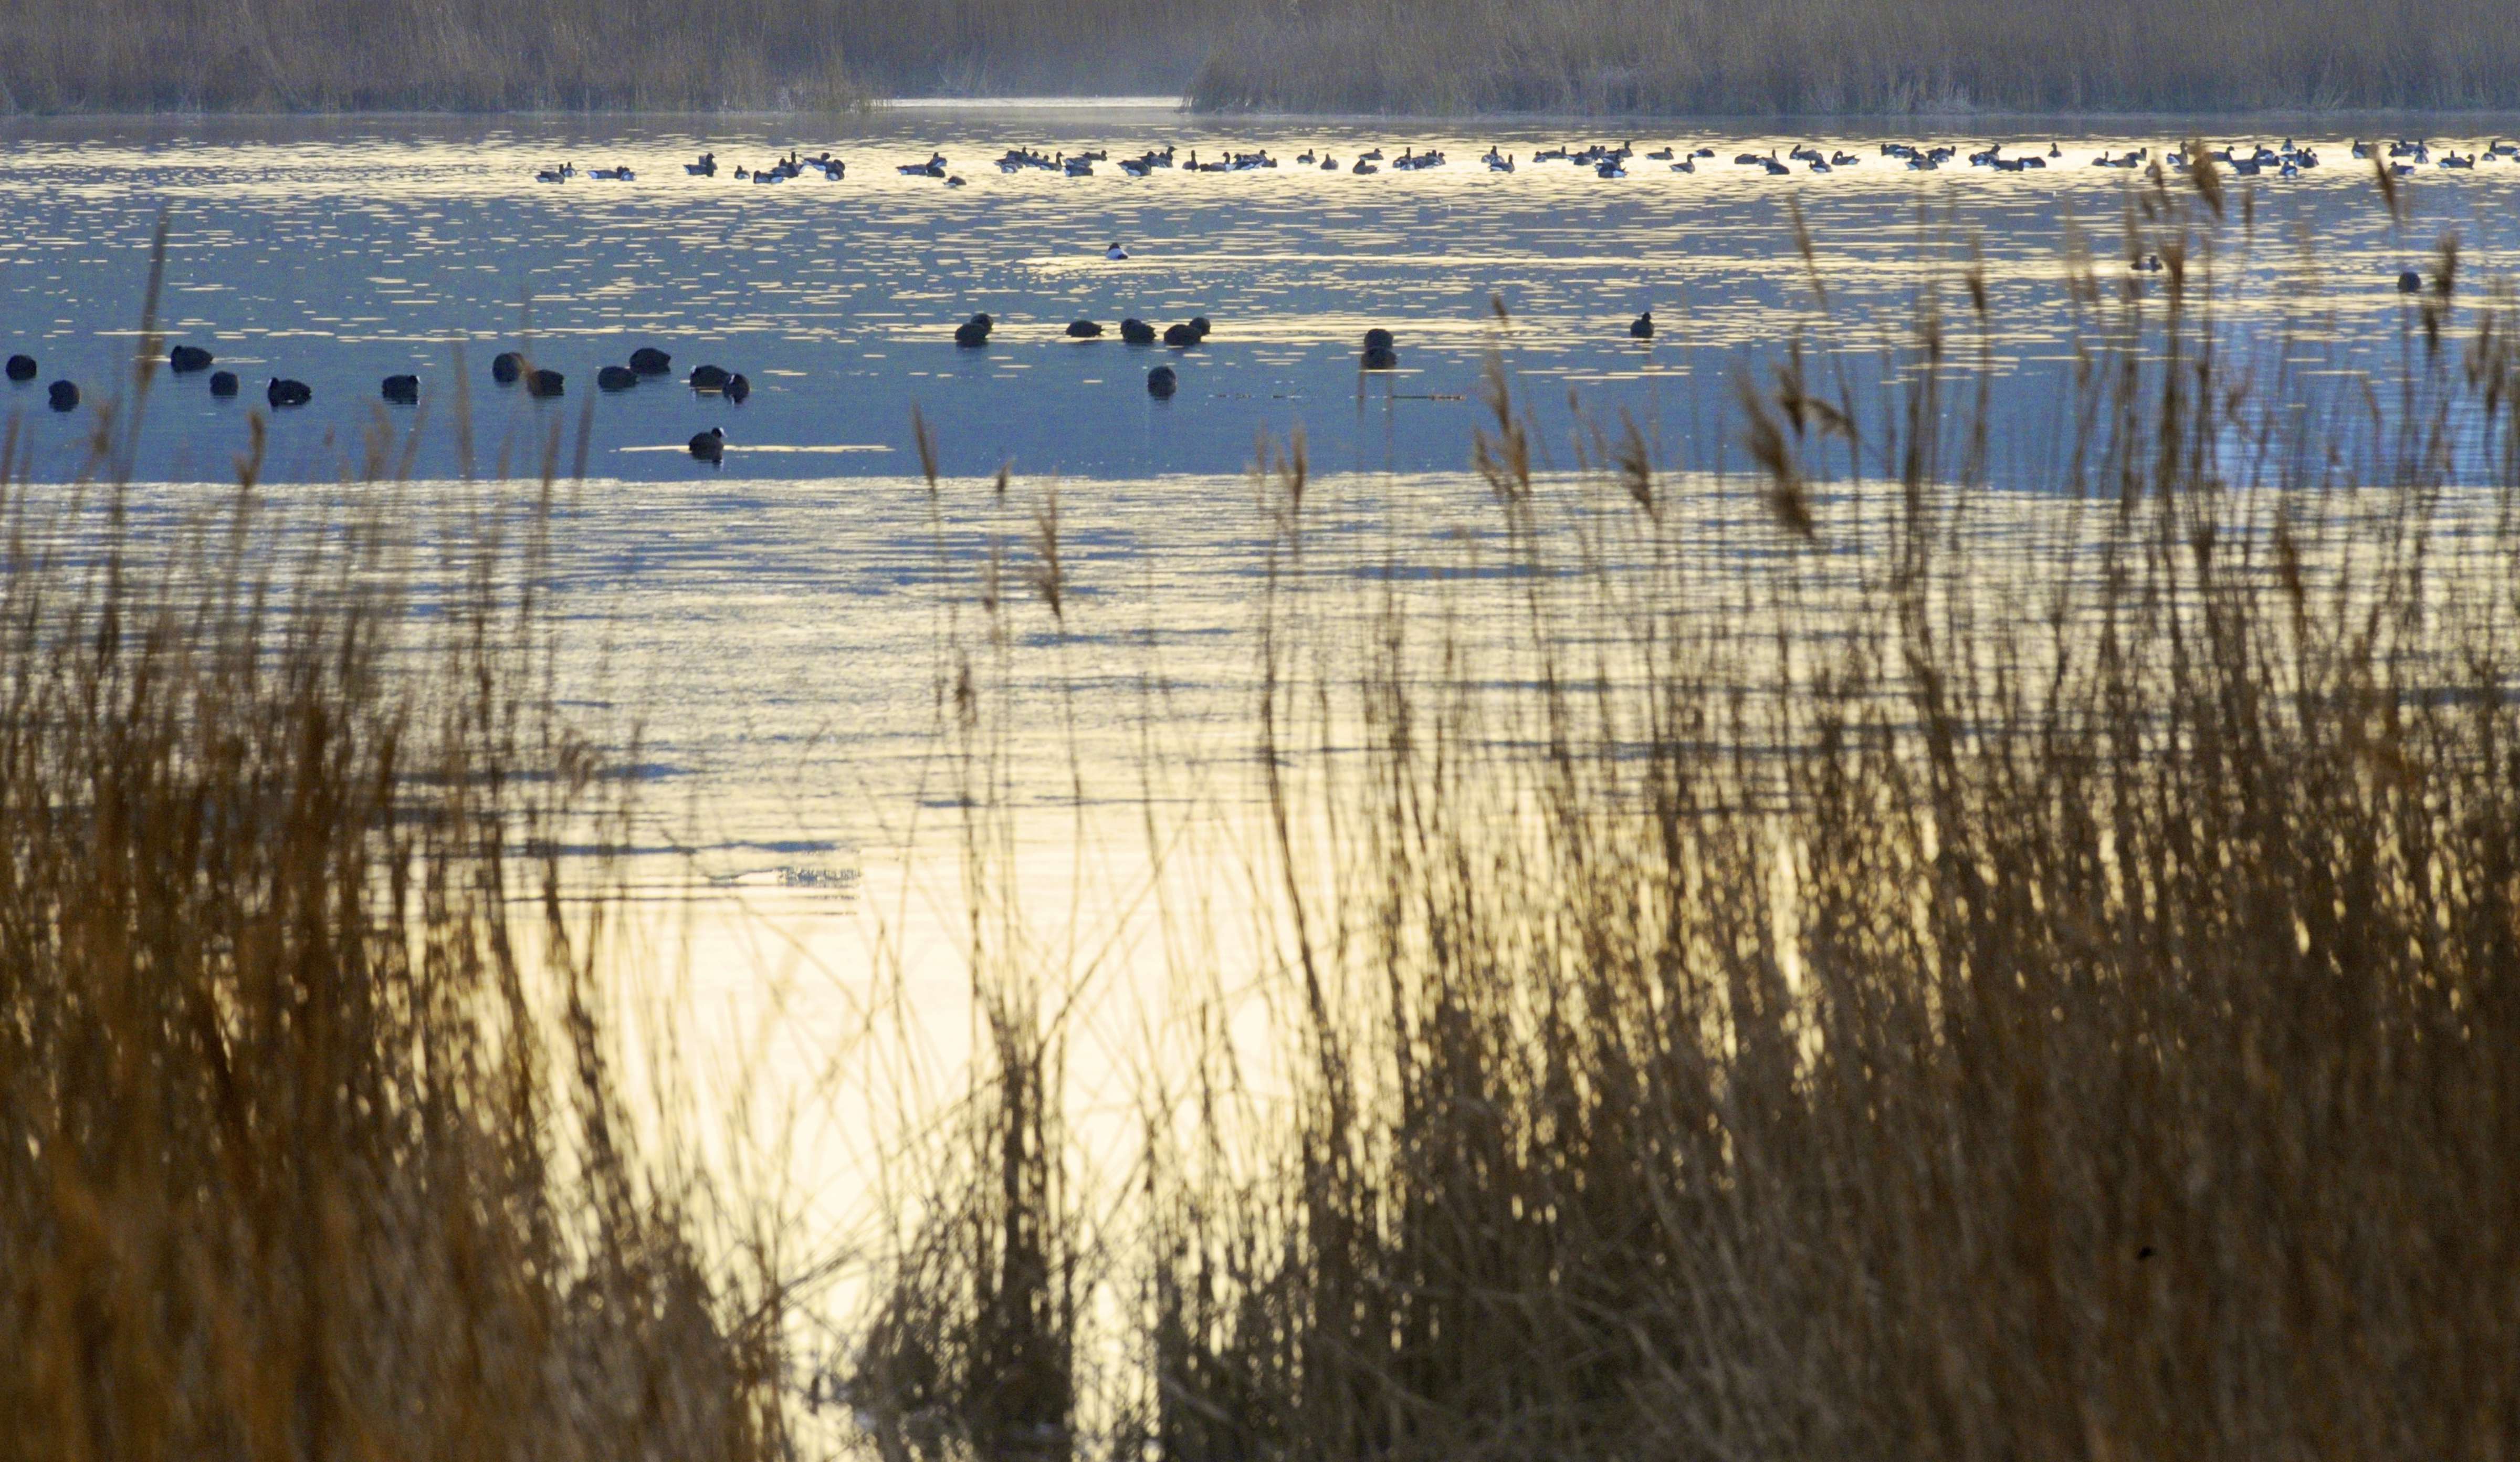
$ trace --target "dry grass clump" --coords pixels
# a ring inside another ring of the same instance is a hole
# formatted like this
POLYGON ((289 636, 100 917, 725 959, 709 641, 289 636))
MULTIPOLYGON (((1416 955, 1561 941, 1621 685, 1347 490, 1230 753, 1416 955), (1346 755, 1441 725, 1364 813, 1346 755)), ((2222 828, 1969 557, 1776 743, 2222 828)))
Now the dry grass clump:
MULTIPOLYGON (((1927 313, 1880 397, 1850 395, 1815 346, 1744 389, 1742 435, 1763 470, 1708 504, 1609 432, 1573 499, 1542 478, 1501 371, 1478 453, 1500 536, 1437 605, 1390 588, 1367 643, 1320 643, 1300 457, 1264 481, 1278 543, 1253 737, 1279 838, 1258 882, 1282 892, 1263 968, 1182 971, 1207 1039, 1148 1088, 1141 1198, 1074 1245, 1146 1369, 1101 1401, 1117 1442, 1176 1458, 2501 1456, 2520 1428, 2520 451, 2511 297, 2464 295, 2451 248, 2408 316, 2404 380, 2325 400, 2253 384, 2206 305, 2217 228, 2208 206, 2152 193, 2129 242, 2174 260, 2157 289, 2077 263, 2081 389, 2051 493, 2026 507, 1988 476, 1984 290, 1927 313), (1236 1044, 1211 999, 1251 980, 1268 1005, 1266 1052, 1236 1044)), ((1040 1068, 1003 1080, 1005 1102, 1058 1091, 1040 1068)))
MULTIPOLYGON (((531 497, 416 550, 442 555, 451 589, 423 613, 408 599, 410 504, 312 525, 266 504, 248 459, 231 503, 174 542, 129 528, 133 492, 111 480, 70 499, 0 481, 0 1185, 1 1454, 30 1458, 634 1457, 754 1459, 782 1455, 777 1291, 713 1238, 705 1188, 676 1173, 622 1095, 599 968, 606 945, 603 880, 569 876, 560 849, 617 837, 620 802, 594 748, 555 716, 548 696, 531 497)), ((111 474, 130 440, 109 410, 97 428, 97 461, 111 474)), ((123 421, 136 414, 159 342, 145 329, 123 421)))
POLYGON ((2068 112, 2520 107, 2520 35, 2493 0, 2434 0, 2380 6, 2318 0, 2201 7, 2144 0, 2095 10, 2055 0, 1933 0, 1890 7, 1859 0, 1788 0, 1746 7, 1696 0, 1342 0, 1339 4, 1256 9, 1209 56, 1190 89, 1200 108, 1419 114, 1505 112, 1691 114, 1894 114, 1982 111, 2068 112))

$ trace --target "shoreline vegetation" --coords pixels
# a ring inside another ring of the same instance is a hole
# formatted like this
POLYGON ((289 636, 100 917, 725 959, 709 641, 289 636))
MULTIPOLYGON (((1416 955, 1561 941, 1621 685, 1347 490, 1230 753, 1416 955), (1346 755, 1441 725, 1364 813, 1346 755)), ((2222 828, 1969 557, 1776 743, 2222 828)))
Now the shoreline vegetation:
POLYGON ((1486 511, 1459 547, 1366 579, 1328 532, 1300 440, 1260 452, 1251 509, 1269 543, 1247 752, 1264 805, 1240 850, 1191 883, 1271 891, 1244 960, 1183 939, 1146 1021, 1125 1154, 1090 1148, 1061 1074, 1109 1032, 1079 1001, 1097 973, 1057 963, 1062 918, 1020 881, 1006 746, 1041 654, 1073 633, 1055 496, 931 480, 931 490, 1007 499, 938 672, 965 819, 976 1052, 959 1119, 892 1190, 916 1193, 841 1374, 884 1459, 1160 1457, 1190 1462, 1831 1457, 2496 1456, 2520 1417, 2520 434, 2512 291, 2470 279, 2448 240, 2402 309, 2399 362, 2358 385, 2271 378, 2212 305, 2216 270, 2252 267, 2212 165, 2132 206, 2123 247, 2169 261, 2158 291, 2128 283, 2114 239, 2066 259, 2077 384, 2046 477, 1989 434, 1994 320, 1972 266, 1927 284, 1885 388, 1854 389, 1825 324, 1744 369, 1732 424, 1758 467, 1717 487, 1665 475, 1633 426, 1598 422, 1579 483, 1538 478, 1504 322, 1472 467, 1486 511))
POLYGON ((144 112, 830 112, 890 95, 1180 95, 1193 111, 1387 115, 1838 116, 2520 109, 2520 29, 2498 0, 2287 0, 2205 7, 2140 0, 2100 12, 2061 0, 1926 0, 1891 8, 1855 0, 1811 0, 1750 8, 1694 0, 1061 0, 1030 8, 968 0, 888 5, 879 0, 734 0, 701 8, 578 0, 383 0, 350 10, 300 0, 227 5, 208 0, 0 0, 0 114, 144 112))
POLYGON ((1822 322, 1745 366, 1729 425, 1757 468, 1712 485, 1669 472, 1631 424, 1598 421, 1574 482, 1540 476, 1503 307, 1466 485, 1478 531, 1443 540, 1423 598, 1327 554, 1302 442, 1264 447, 1252 473, 1255 679, 1238 757, 1271 835, 1203 874, 1217 895, 1267 893, 1255 946, 1168 942, 1153 1059, 1130 1076, 1134 1156, 1098 1172, 1066 1077, 1088 1049, 1068 897, 1013 879, 1017 822, 1042 813, 1010 756, 1049 662, 1064 695, 1109 693, 1063 658, 1096 641, 1054 484, 939 480, 927 424, 913 422, 928 491, 994 502, 1000 532, 940 562, 936 751, 961 826, 974 1053, 956 1102, 876 1136, 900 1204, 830 1351, 804 1366, 789 1300, 824 1264, 701 1178, 669 1119, 637 1108, 604 989, 604 858, 627 814, 613 748, 560 712, 537 545, 569 441, 551 430, 540 497, 429 549, 469 592, 416 614, 387 525, 408 503, 297 538, 270 536, 248 457, 232 511, 169 544, 132 530, 115 484, 158 355, 156 273, 124 398, 95 414, 93 533, 68 535, 0 479, 0 1319, 22 1363, 0 1370, 14 1455, 145 1457, 811 1457, 790 1423, 838 1403, 847 1454, 909 1462, 1861 1458, 2496 1457, 2520 1428, 2520 303, 2443 240, 2400 307, 2396 359, 2367 383, 2260 375, 2209 285, 2259 247, 2212 163, 2131 194, 2120 239, 2076 238, 2063 260, 2075 383, 2043 477, 1990 433, 1998 323, 1966 251, 1925 284, 1904 339, 1830 324, 1818 253, 1797 230, 1822 322), (1988 560, 1987 515, 2033 498, 2056 514, 2015 558, 1988 560), (1836 368, 1877 347, 1896 371, 1836 368))

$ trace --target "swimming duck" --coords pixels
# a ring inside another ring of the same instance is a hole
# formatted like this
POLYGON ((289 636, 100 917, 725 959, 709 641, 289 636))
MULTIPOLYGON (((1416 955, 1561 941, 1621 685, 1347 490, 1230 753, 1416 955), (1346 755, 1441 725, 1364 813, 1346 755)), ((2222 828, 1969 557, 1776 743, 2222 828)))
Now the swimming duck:
POLYGON ((215 398, 230 398, 239 395, 241 383, 235 372, 222 370, 213 372, 209 378, 208 387, 210 395, 215 398))
POLYGON ((947 174, 947 160, 941 153, 932 153, 930 159, 923 162, 898 165, 896 171, 902 175, 910 176, 917 175, 943 179, 947 174))
POLYGON ((529 396, 540 398, 558 397, 564 393, 564 376, 558 371, 547 369, 537 369, 527 372, 523 378, 523 384, 529 396))
POLYGON ((750 390, 748 379, 741 373, 734 373, 729 376, 720 393, 727 401, 740 405, 747 398, 750 390))
POLYGON ((1189 349, 1196 346, 1202 338, 1200 333, 1187 324, 1174 324, 1166 328, 1162 338, 1165 344, 1178 349, 1189 349))
POLYGON ((606 365, 599 369, 597 380, 599 389, 608 392, 615 392, 632 388, 639 384, 640 378, 638 373, 627 367, 619 365, 606 365))
POLYGON ((986 344, 994 323, 988 315, 981 313, 956 327, 954 338, 957 345, 970 347, 982 346, 986 344))
POLYGON ((671 357, 666 351, 651 346, 643 346, 632 350, 628 362, 630 369, 644 376, 669 374, 671 357))
POLYGON ((416 375, 402 374, 384 377, 381 386, 382 398, 388 403, 402 405, 417 405, 420 392, 420 382, 416 375))
POLYGON ((1361 158, 1353 166, 1352 173, 1356 175, 1370 175, 1378 173, 1379 169, 1372 162, 1361 158))
POLYGON ((1119 242, 1113 241, 1106 249, 1103 255, 1107 261, 1123 261, 1132 257, 1119 242))
POLYGON ((523 357, 519 352, 508 351, 495 355, 491 365, 491 373, 496 384, 503 385, 513 385, 518 381, 523 367, 523 357))
POLYGON ((687 385, 696 391, 706 392, 720 392, 730 378, 730 373, 715 364, 704 364, 695 368, 687 378, 687 385))
POLYGON ((716 169, 716 162, 712 153, 702 153, 696 162, 683 164, 687 174, 698 176, 714 176, 716 169))
POLYGON ((1158 399, 1169 398, 1176 393, 1178 387, 1178 378, 1173 368, 1167 365, 1160 365, 1149 371, 1147 380, 1147 388, 1149 395, 1158 399))
POLYGON ((6 377, 11 382, 22 383, 32 380, 38 372, 38 365, 34 358, 22 353, 9 355, 6 365, 6 377))
POLYGON ((715 464, 722 463, 724 453, 725 434, 722 428, 713 427, 692 436, 688 444, 690 453, 696 459, 715 464))
POLYGON ((2401 294, 2416 294, 2421 292, 2423 284, 2420 274, 2411 267, 2402 271, 2398 277, 2397 288, 2401 294))
POLYGON ((187 344, 177 344, 169 351, 169 368, 175 374, 189 374, 207 369, 214 359, 211 352, 204 348, 187 344))
POLYGON ((75 409, 79 403, 80 393, 75 384, 66 380, 60 380, 51 384, 48 389, 48 403, 51 409, 57 412, 68 412, 75 409))
POLYGON ((1099 339, 1103 333, 1102 327, 1097 322, 1089 319, 1080 319, 1071 322, 1066 328, 1065 333, 1068 339, 1086 340, 1099 339))
POLYGON ((284 378, 275 378, 268 381, 266 390, 267 405, 275 408, 303 406, 311 400, 311 388, 301 382, 284 378))
POLYGON ((1158 339, 1153 328, 1138 318, 1131 317, 1123 320, 1119 326, 1124 343, 1134 345, 1151 344, 1158 339))
POLYGON ((1649 340, 1654 337, 1655 327, 1650 311, 1645 311, 1630 324, 1629 333, 1633 339, 1649 340))

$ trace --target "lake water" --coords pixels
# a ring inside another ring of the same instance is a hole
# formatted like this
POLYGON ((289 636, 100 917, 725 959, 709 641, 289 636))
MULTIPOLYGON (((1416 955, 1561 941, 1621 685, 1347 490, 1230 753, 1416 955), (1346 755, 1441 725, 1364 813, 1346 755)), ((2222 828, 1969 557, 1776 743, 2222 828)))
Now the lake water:
MULTIPOLYGON (((1309 612, 1333 628, 1392 581, 1452 593, 1432 572, 1496 526, 1487 489, 1466 471, 1483 369, 1502 359, 1533 418, 1543 472, 1576 467, 1578 419, 1634 422, 1710 519, 1731 513, 1709 474, 1739 463, 1727 426, 1736 387, 1800 330, 1844 347, 1860 392, 1915 318, 1920 291, 1980 259, 1988 286, 1997 481, 2039 487, 2064 420, 2076 318, 2068 294, 2068 234, 2079 228, 2108 279, 2159 242, 2136 232, 2142 176, 2089 162, 2182 133, 2035 124, 1791 134, 1637 124, 1637 150, 1714 148, 1689 175, 1639 157, 1622 179, 1531 159, 1541 149, 1624 137, 1587 125, 1197 119, 1154 107, 902 108, 845 119, 94 119, 0 123, 0 349, 40 358, 36 381, 0 389, 36 495, 70 503, 92 419, 43 409, 44 383, 67 377, 103 400, 125 376, 156 220, 169 221, 164 328, 246 378, 243 401, 213 400, 202 376, 158 378, 133 460, 144 535, 217 510, 267 376, 306 381, 314 401, 273 417, 265 501, 309 522, 387 499, 423 541, 446 513, 525 501, 547 445, 587 426, 585 480, 561 491, 552 562, 569 699, 599 725, 637 725, 645 806, 635 874, 699 982, 672 999, 723 1072, 722 1111, 791 1103, 800 1214, 818 1236, 867 1219, 857 1185, 882 1119, 952 1092, 968 989, 947 697, 954 642, 972 647, 1000 694, 1013 800, 1038 812, 1009 870, 1061 926, 1044 968, 1105 974, 1122 996, 1078 1019, 1074 1079, 1122 1087, 1163 1042, 1161 1004, 1129 993, 1184 938, 1215 956, 1266 937, 1246 899, 1254 606, 1268 581, 1271 524, 1248 476, 1258 438, 1304 432, 1313 461, 1311 575, 1358 589, 1309 612), (1279 168, 1079 177, 992 165, 1011 147, 1127 156, 1164 145, 1202 156, 1267 150, 1279 168), (740 405, 663 381, 600 394, 594 372, 644 344, 746 373, 755 392, 740 405), (920 1013, 935 1058, 832 1076, 882 1000, 920 1013), (2054 157, 2043 171, 1906 170, 1878 151, 1888 137, 2054 157), (567 374, 565 396, 537 402, 489 381, 489 356, 512 347, 567 374), (408 487, 346 486, 380 420, 411 453, 408 487), (731 176, 790 148, 843 157, 848 174, 757 186, 731 176), (1197 313, 1215 330, 1192 352, 1120 343, 1122 315, 1164 325, 1197 313), (1444 168, 1361 176, 1297 161, 1438 148, 1444 168), (1810 143, 1859 164, 1779 178, 1731 160, 1810 143), (1055 499, 1066 597, 1056 618, 1028 582, 1055 499), (1358 341, 1373 325, 1397 332, 1401 370, 1362 376, 1358 341), (534 181, 562 160, 634 169, 636 182, 534 181), (933 493, 919 473, 912 409, 933 427, 944 480, 933 493), (994 641, 977 606, 995 553, 1011 607, 994 641), (985 349, 958 348, 952 327, 977 310, 1000 322, 985 349), (729 438, 722 466, 695 462, 682 443, 712 425, 729 438), (418 410, 381 404, 382 376, 421 375, 418 410), (895 171, 936 151, 968 187, 895 171), (1158 362, 1180 371, 1180 394, 1151 400, 1144 377, 1158 362), (473 485, 453 430, 459 397, 472 422, 473 485), (1112 331, 1097 343, 1063 338, 1077 317, 1112 331), (1479 165, 1491 145, 1517 156, 1510 175, 1479 165), (706 149, 722 171, 692 178, 680 164, 706 149), (1649 344, 1626 329, 1646 308, 1662 327, 1649 344), (1826 300, 1796 244, 1798 205, 1826 300)), ((2481 152, 2497 133, 2475 117, 2290 124, 2326 161, 2297 178, 2233 179, 2213 307, 2311 397, 2349 398, 2364 366, 2393 370, 2413 315, 2396 276, 2455 232, 2467 276, 2508 277, 2520 252, 2520 163, 2420 171, 2393 220, 2350 137, 2429 134, 2435 151, 2481 152)))
MULTIPOLYGON (((1904 328, 1920 285, 1982 251, 2006 388, 1998 409, 2024 440, 2053 431, 2056 372, 2070 330, 2062 247, 2072 218, 2103 259, 2123 258, 2138 172, 2091 167, 2093 157, 2175 141, 2182 127, 2096 131, 2008 121, 1985 132, 1864 129, 1785 135, 1635 123, 1637 149, 1712 147, 1689 176, 1637 157, 1620 179, 1531 155, 1604 136, 1598 125, 1207 120, 1148 107, 899 109, 844 119, 207 119, 17 121, 0 130, 0 340, 42 360, 42 379, 5 397, 30 406, 56 376, 111 391, 128 349, 155 218, 171 222, 167 329, 240 372, 250 404, 273 374, 308 382, 315 399, 277 422, 270 475, 329 481, 355 460, 384 375, 415 372, 437 422, 469 391, 481 470, 532 471, 546 437, 594 398, 590 474, 630 482, 903 477, 913 405, 934 422, 945 470, 1115 481, 1239 473, 1259 433, 1304 428, 1325 470, 1423 473, 1462 467, 1482 359, 1499 343, 1552 428, 1570 391, 1602 414, 1630 413, 1673 461, 1712 465, 1732 377, 1747 356, 1821 319, 1789 209, 1802 207, 1841 340, 1904 328), (1203 156, 1266 150, 1279 168, 1124 177, 1106 160, 1089 178, 993 165, 1009 148, 1126 156, 1164 146, 1203 156), (741 407, 658 383, 599 397, 594 372, 646 344, 745 373, 755 391, 741 407), (2046 171, 1909 170, 1877 149, 1889 135, 1971 151, 1989 140, 2050 162, 2046 171), (569 379, 565 400, 535 402, 489 384, 489 355, 519 345, 569 379), (1364 176, 1296 163, 1309 151, 1349 162, 1370 148, 1442 150, 1446 167, 1364 176), (1215 332, 1192 352, 1123 345, 1115 327, 1128 314, 1161 326, 1204 314, 1215 332), (1859 157, 1857 165, 1777 179, 1732 158, 1804 144, 1859 157), (731 176, 789 149, 839 156, 848 173, 760 186, 731 176), (1398 333, 1401 370, 1361 379, 1356 343, 1374 325, 1398 333), (537 184, 536 169, 631 165, 637 181, 537 184), (723 474, 698 468, 681 444, 712 425, 729 434, 723 474), (979 310, 1000 322, 986 349, 957 349, 952 327, 979 310), (1159 361, 1181 372, 1179 395, 1151 401, 1143 381, 1159 361), (936 152, 968 186, 895 171, 936 152), (1630 341, 1627 323, 1649 308, 1662 329, 1650 346, 1630 341), (716 178, 687 177, 681 165, 705 149, 724 163, 716 178), (1509 176, 1479 164, 1490 146, 1517 156, 1509 176), (1084 343, 1062 335, 1080 317, 1111 333, 1084 343)), ((2395 275, 2453 230, 2486 273, 2506 273, 2520 233, 2520 165, 2490 157, 2472 171, 2420 168, 2404 224, 2391 221, 2341 125, 2296 123, 2325 162, 2294 179, 2237 179, 2218 285, 2231 319, 2284 321, 2313 351, 2309 369, 2349 369, 2402 312, 2395 275)), ((193 376, 153 401, 138 469, 152 480, 222 477, 244 439, 246 404, 215 401, 193 376)), ((2431 134, 2435 151, 2481 152, 2495 134, 2478 118, 2397 118, 2358 123, 2364 135, 2431 134)), ((74 474, 77 423, 35 412, 35 475, 74 474)), ((413 471, 426 479, 459 469, 452 432, 423 432, 413 471)))
MULTIPOLYGON (((1249 683, 1248 614, 1267 534, 1246 478, 1259 437, 1305 434, 1328 516, 1363 560, 1434 558, 1487 509, 1465 469, 1487 361, 1504 361, 1533 421, 1543 470, 1575 466, 1578 421, 1635 421, 1667 468, 1739 466, 1729 424, 1736 384, 1801 331, 1837 345, 1861 391, 1916 317, 1920 293, 1975 264, 1987 277, 1998 480, 2037 485, 2062 425, 2076 320, 2066 284, 2077 230, 2108 279, 2160 290, 2122 262, 2162 243, 2140 230, 2144 175, 2091 160, 2176 140, 2185 127, 1866 128, 1786 135, 1677 125, 1198 119, 1155 105, 899 107, 849 118, 17 120, 0 127, 0 348, 38 356, 37 379, 0 391, 22 431, 20 474, 43 484, 82 475, 90 416, 43 410, 44 384, 70 378, 96 402, 122 388, 156 220, 170 229, 163 328, 246 378, 243 400, 214 400, 201 376, 158 376, 133 457, 142 512, 168 520, 214 505, 269 375, 308 382, 312 404, 274 413, 265 478, 309 505, 329 502, 382 422, 396 437, 381 460, 426 484, 465 469, 454 421, 469 416, 474 475, 532 477, 555 440, 565 471, 584 423, 587 481, 564 498, 555 568, 588 665, 584 697, 640 719, 661 855, 697 850, 708 878, 838 889, 934 800, 940 628, 995 541, 1019 560, 1056 493, 1075 613, 1011 678, 1033 692, 1087 686, 1072 709, 1032 729, 1110 747, 1149 713, 1148 670, 1165 676, 1160 713, 1184 726, 1233 726, 1249 683), (644 343, 745 372, 756 388, 741 405, 661 380, 604 394, 594 373, 644 343), (1009 149, 1122 158, 1169 146, 1179 160, 1265 151, 1280 166, 1232 172, 999 169, 1009 149), (1887 138, 2042 158, 2044 170, 1911 169, 1880 151, 1887 138), (538 402, 489 380, 489 356, 511 347, 567 374, 565 396, 538 402), (1197 313, 1215 330, 1192 351, 1121 343, 1123 314, 1164 325, 1197 313), (1533 154, 1633 135, 1637 154, 1618 179, 1533 154), (1803 145, 1858 161, 1779 178, 1732 160, 1803 145), (733 178, 791 148, 848 164, 767 186, 733 178), (948 488, 931 501, 912 439, 914 408, 931 424, 948 488), (1361 374, 1357 342, 1372 325, 1397 332, 1400 370, 1361 374), (561 161, 632 168, 636 181, 535 181, 561 161), (378 380, 407 370, 423 378, 419 409, 382 406, 378 380), (712 425, 728 433, 723 466, 694 461, 682 443, 712 425), (953 326, 983 309, 1000 323, 984 349, 958 347, 953 326), (1181 373, 1180 394, 1155 401, 1143 383, 1157 362, 1181 373), (937 153, 967 187, 896 170, 937 153), (1712 148, 1688 175, 1643 154, 1712 148), (1445 153, 1442 168, 1392 170, 1408 150, 1445 153), (1102 341, 1065 339, 1074 318, 1102 322, 1102 341), (1649 343, 1626 330, 1647 308, 1661 327, 1649 343), (721 172, 696 178, 681 164, 706 150, 721 172), (1490 147, 1516 157, 1511 174, 1480 164, 1490 147)), ((2520 244, 2520 163, 2492 155, 2493 118, 2397 117, 2286 124, 2325 161, 2294 178, 2234 178, 2212 287, 2233 341, 2342 398, 2366 365, 2393 370, 2412 313, 2396 278, 2447 233, 2461 239, 2464 278, 2507 277, 2520 244), (2473 170, 2419 167, 2393 220, 2352 137, 2429 136, 2435 154, 2485 154, 2473 170)), ((2217 143, 2284 142, 2219 124, 2217 143)))

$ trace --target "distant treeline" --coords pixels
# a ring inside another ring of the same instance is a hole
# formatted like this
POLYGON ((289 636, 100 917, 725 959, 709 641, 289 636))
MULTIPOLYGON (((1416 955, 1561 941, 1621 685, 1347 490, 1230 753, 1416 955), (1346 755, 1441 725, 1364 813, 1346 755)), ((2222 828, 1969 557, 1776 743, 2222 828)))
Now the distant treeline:
POLYGON ((1187 94, 1200 109, 1374 113, 1773 114, 2372 108, 2520 108, 2520 18, 2504 0, 0 0, 0 111, 820 109, 889 94, 1187 94))

